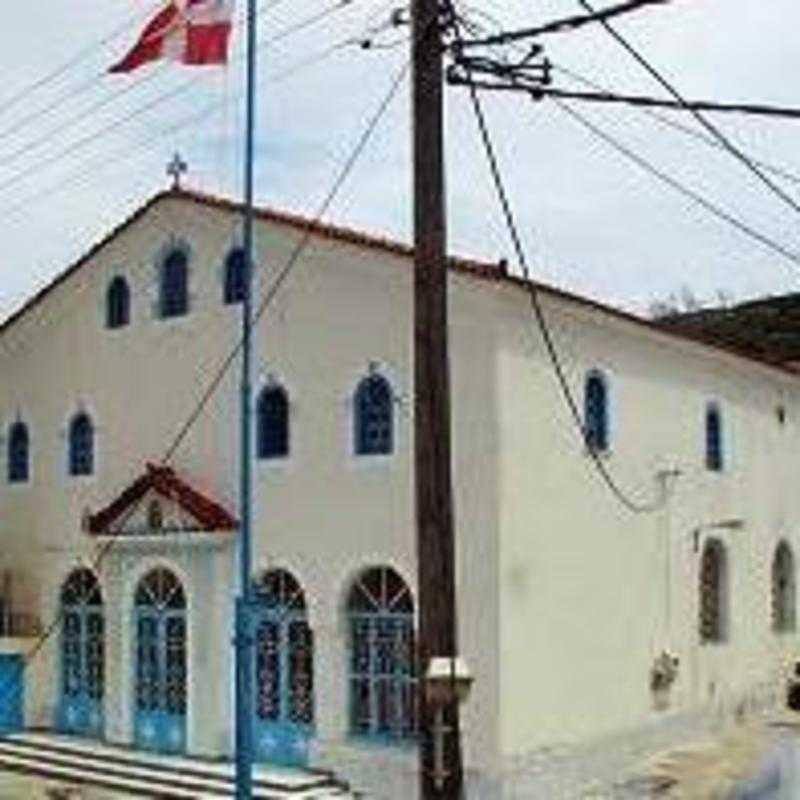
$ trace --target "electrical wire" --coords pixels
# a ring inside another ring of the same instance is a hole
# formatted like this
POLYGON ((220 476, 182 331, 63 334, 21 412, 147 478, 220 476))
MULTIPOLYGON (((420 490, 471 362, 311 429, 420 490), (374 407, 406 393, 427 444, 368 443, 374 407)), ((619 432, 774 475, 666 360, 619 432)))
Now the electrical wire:
MULTIPOLYGON (((163 146, 163 139, 206 119, 221 107, 226 100, 214 99, 193 113, 158 131, 156 135, 150 132, 133 144, 128 143, 109 154, 105 154, 90 164, 81 166, 55 182, 15 203, 0 210, 0 216, 5 219, 18 213, 28 213, 32 204, 44 198, 50 199, 66 188, 72 187, 83 178, 90 177, 89 184, 101 170, 121 163, 152 149, 163 146)), ((265 78, 274 86, 308 69, 324 62, 334 55, 349 47, 359 46, 361 39, 357 36, 350 36, 345 39, 265 78)), ((241 90, 233 91, 228 100, 238 100, 241 96, 241 90)))
MULTIPOLYGON (((598 474, 607 488, 622 506, 632 513, 639 514, 655 513, 663 508, 667 501, 666 492, 654 502, 643 503, 632 498, 621 488, 591 441, 577 402, 572 391, 539 297, 539 287, 533 279, 505 185, 480 98, 476 87, 470 83, 468 87, 473 108, 498 199, 511 240, 527 286, 534 317, 565 403, 575 428, 598 474)), ((452 5, 452 0, 447 0, 451 10, 452 20, 458 38, 458 19, 452 5)), ((471 72, 467 68, 467 76, 471 79, 471 72)))
POLYGON ((464 48, 480 46, 502 45, 525 39, 532 39, 543 35, 556 33, 571 32, 588 25, 598 23, 604 23, 609 19, 628 14, 649 6, 666 4, 672 0, 626 0, 628 1, 597 11, 591 9, 588 15, 572 16, 556 20, 537 27, 533 27, 515 31, 505 32, 475 40, 460 40, 460 46, 464 48))
MULTIPOLYGON (((785 191, 771 179, 737 146, 714 124, 696 109, 691 106, 663 74, 658 70, 605 19, 599 19, 600 23, 610 36, 638 63, 687 111, 732 155, 738 160, 775 195, 796 212, 800 213, 800 205, 785 191)), ((586 0, 578 0, 579 5, 588 12, 596 13, 592 5, 586 0)))
MULTIPOLYGON (((61 150, 44 159, 40 159, 33 167, 19 170, 0 183, 0 192, 4 191, 90 144, 102 137, 118 133, 127 123, 156 108, 165 102, 184 94, 197 85, 197 78, 190 78, 172 89, 149 100, 122 116, 74 141, 61 150)), ((354 0, 338 0, 334 4, 323 11, 310 16, 299 22, 283 29, 277 33, 260 41, 258 45, 258 50, 313 26, 337 11, 350 4, 354 0)))
POLYGON ((553 101, 560 110, 570 116, 593 134, 604 141, 620 153, 651 175, 688 198, 714 216, 726 222, 742 233, 753 239, 791 263, 795 268, 800 266, 800 253, 789 249, 770 237, 756 229, 732 213, 725 210, 694 190, 689 188, 665 171, 657 167, 616 138, 602 129, 564 101, 553 98, 553 101))
POLYGON ((142 18, 152 13, 158 7, 158 3, 144 12, 140 11, 128 19, 121 25, 110 32, 97 41, 92 42, 62 64, 16 93, 6 100, 0 103, 0 116, 6 113, 32 94, 60 77, 82 61, 94 51, 103 47, 123 34, 128 32, 132 26, 142 18))
MULTIPOLYGON (((314 234, 315 227, 327 212, 356 165, 397 93, 409 71, 410 63, 406 62, 392 81, 388 90, 336 176, 330 189, 325 196, 307 230, 294 247, 288 259, 280 270, 259 304, 253 320, 254 325, 259 321, 290 275, 314 234)), ((198 402, 159 462, 159 466, 167 466, 217 390, 223 379, 241 351, 242 343, 241 339, 221 365, 198 402)), ((60 607, 52 622, 48 625, 32 647, 23 655, 23 670, 41 652, 43 647, 58 629, 63 620, 64 608, 60 607)), ((110 535, 91 562, 92 571, 97 572, 115 543, 114 535, 110 535)), ((122 517, 122 526, 137 511, 141 502, 141 498, 131 505, 122 517)), ((9 698, 8 685, 0 688, 0 707, 4 707, 9 698)))
MULTIPOLYGON (((663 126, 669 127, 699 141, 707 144, 717 149, 724 149, 718 139, 669 117, 650 108, 640 108, 642 112, 663 126)), ((763 169, 772 173, 777 176, 794 183, 800 184, 800 175, 792 172, 786 168, 750 156, 751 160, 763 169)), ((569 68, 553 63, 552 69, 563 74, 573 80, 577 82, 599 91, 608 92, 608 88, 569 68)))

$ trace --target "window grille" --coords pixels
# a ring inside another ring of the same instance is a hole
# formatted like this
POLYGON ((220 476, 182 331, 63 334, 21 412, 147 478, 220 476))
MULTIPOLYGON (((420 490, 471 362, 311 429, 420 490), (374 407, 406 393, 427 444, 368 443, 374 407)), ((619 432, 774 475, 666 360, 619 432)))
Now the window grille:
POLYGON ((274 459, 287 457, 289 453, 289 401, 285 390, 279 386, 271 386, 264 389, 259 398, 257 408, 257 454, 259 459, 274 459))
POLYGON ((416 658, 412 596, 403 579, 391 568, 379 567, 364 571, 351 588, 347 604, 350 630, 350 728, 353 735, 395 741, 413 738, 417 731, 417 701, 416 658))
POLYGON ((607 380, 601 373, 592 371, 586 378, 584 393, 584 430, 586 447, 597 452, 606 452, 609 448, 609 425, 608 392, 607 380))
POLYGON ((9 483, 26 483, 29 478, 29 436, 27 426, 21 422, 16 422, 10 428, 8 443, 8 472, 7 477, 9 483))
POLYGON ((106 324, 109 329, 114 329, 127 326, 130 320, 130 291, 126 280, 119 276, 113 279, 110 284, 107 291, 106 306, 106 324))
POLYGON ((354 415, 355 455, 388 455, 392 453, 394 444, 393 396, 391 387, 387 379, 377 374, 372 374, 362 380, 356 389, 354 415))

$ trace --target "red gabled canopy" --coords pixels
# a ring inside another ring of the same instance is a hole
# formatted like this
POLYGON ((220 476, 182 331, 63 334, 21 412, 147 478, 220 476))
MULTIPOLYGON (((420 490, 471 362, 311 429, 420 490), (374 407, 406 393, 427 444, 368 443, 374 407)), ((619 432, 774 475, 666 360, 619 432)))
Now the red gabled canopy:
POLYGON ((229 531, 238 528, 237 520, 220 505, 192 487, 186 482, 177 476, 172 468, 148 463, 146 472, 121 493, 116 499, 103 509, 88 517, 88 532, 93 535, 112 534, 111 526, 139 501, 148 492, 152 490, 162 496, 175 502, 196 520, 198 530, 207 531, 229 531))

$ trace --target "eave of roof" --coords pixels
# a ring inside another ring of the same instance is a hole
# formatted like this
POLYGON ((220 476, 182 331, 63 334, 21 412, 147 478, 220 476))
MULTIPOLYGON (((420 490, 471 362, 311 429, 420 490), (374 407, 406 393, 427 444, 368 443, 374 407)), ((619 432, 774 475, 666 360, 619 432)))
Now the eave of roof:
POLYGON ((163 497, 174 501, 195 519, 199 530, 214 532, 232 531, 236 529, 238 524, 235 518, 219 504, 191 486, 176 474, 172 468, 148 463, 145 472, 124 490, 107 506, 89 517, 87 522, 88 532, 92 535, 112 534, 111 527, 122 515, 137 503, 151 490, 163 497))
MULTIPOLYGON (((451 270, 480 279, 514 286, 528 293, 533 289, 542 294, 580 306, 644 328, 658 335, 698 344, 713 351, 722 352, 751 362, 755 362, 786 375, 797 377, 800 371, 793 367, 751 352, 712 341, 693 331, 677 330, 607 304, 546 284, 531 281, 508 273, 502 265, 459 257, 449 257, 449 266, 451 270)), ((242 213, 243 203, 227 198, 182 188, 165 190, 154 195, 122 222, 96 243, 83 255, 0 324, 0 336, 43 300, 46 296, 104 249, 108 244, 143 217, 150 209, 164 199, 180 200, 233 213, 242 213)), ((322 222, 291 213, 260 207, 254 212, 257 219, 289 227, 316 237, 376 250, 410 259, 414 257, 414 248, 408 244, 345 227, 322 222)))

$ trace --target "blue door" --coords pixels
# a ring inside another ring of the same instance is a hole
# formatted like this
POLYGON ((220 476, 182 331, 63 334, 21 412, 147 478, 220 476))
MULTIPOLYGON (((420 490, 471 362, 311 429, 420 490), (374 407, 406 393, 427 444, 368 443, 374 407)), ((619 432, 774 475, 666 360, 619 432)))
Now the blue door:
POLYGON ((256 601, 251 618, 255 643, 253 668, 256 701, 254 711, 254 741, 258 760, 270 763, 291 766, 307 766, 309 745, 313 730, 314 709, 313 688, 313 637, 308 623, 304 595, 297 581, 286 571, 276 570, 267 573, 255 588, 256 601))
POLYGON ((186 747, 186 604, 183 589, 179 581, 170 571, 159 568, 147 574, 138 585, 135 600, 135 633, 136 637, 135 658, 135 711, 134 728, 136 745, 144 749, 165 753, 183 753, 186 747))
POLYGON ((18 654, 2 654, 0 658, 0 734, 7 734, 21 731, 24 726, 24 664, 23 657, 18 654))
POLYGON ((101 589, 95 575, 89 569, 79 569, 72 573, 65 583, 61 595, 61 665, 60 696, 57 708, 56 728, 63 733, 100 738, 104 730, 103 702, 104 698, 104 613, 101 589))

